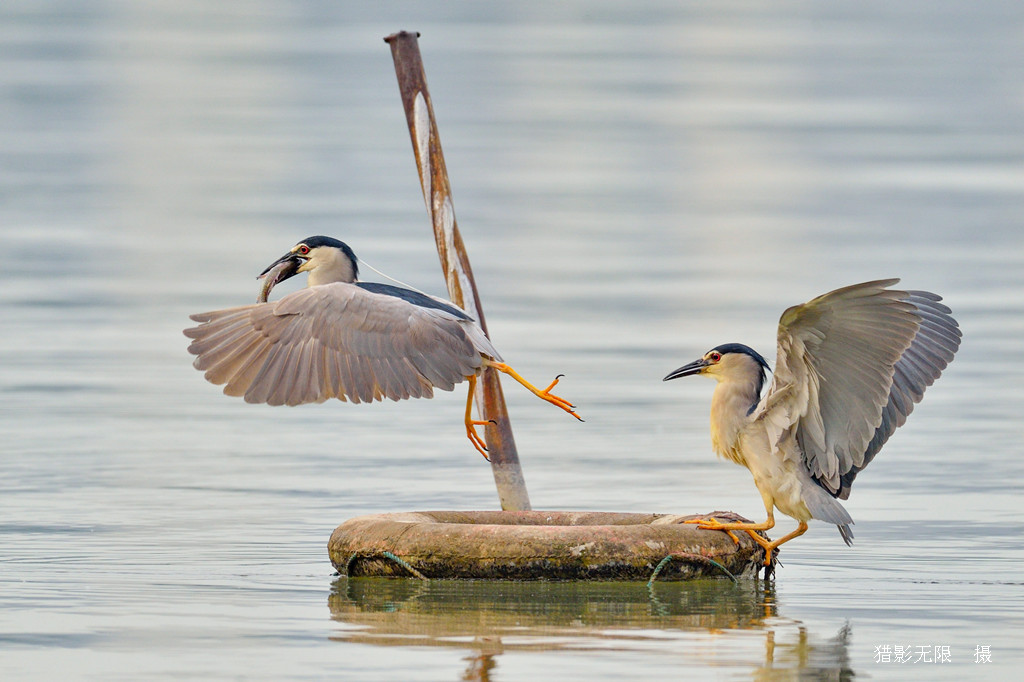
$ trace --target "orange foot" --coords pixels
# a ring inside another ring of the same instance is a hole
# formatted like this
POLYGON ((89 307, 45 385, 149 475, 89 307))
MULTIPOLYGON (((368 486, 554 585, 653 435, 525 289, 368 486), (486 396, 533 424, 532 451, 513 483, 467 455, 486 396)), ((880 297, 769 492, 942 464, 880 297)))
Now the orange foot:
POLYGON ((465 424, 467 436, 473 445, 482 456, 488 461, 490 461, 487 448, 485 442, 476 431, 475 426, 479 425, 483 426, 493 422, 485 421, 473 420, 472 415, 473 401, 477 379, 476 375, 470 375, 466 377, 469 383, 469 388, 465 412, 465 424))
POLYGON ((543 390, 539 389, 525 379, 509 366, 507 364, 491 361, 486 364, 509 376, 510 376, 538 397, 556 406, 572 415, 580 421, 584 421, 575 411, 575 406, 567 400, 549 392, 556 386, 563 375, 559 375, 543 390))
MULTIPOLYGON (((800 521, 797 529, 776 541, 770 541, 759 535, 757 531, 765 531, 774 527, 774 519, 770 516, 764 523, 755 523, 735 522, 723 523, 713 519, 693 519, 685 523, 697 523, 701 529, 720 530, 727 532, 734 530, 742 530, 747 532, 753 540, 765 550, 764 566, 770 566, 774 551, 781 545, 790 540, 803 534, 809 529, 806 522, 800 521)), ((734 542, 737 539, 733 535, 734 542)))
POLYGON ((685 524, 700 524, 699 528, 706 530, 723 530, 733 540, 736 545, 741 544, 738 538, 731 530, 721 527, 725 525, 713 518, 706 519, 692 519, 684 521, 685 524))
POLYGON ((477 450, 486 460, 490 461, 488 451, 485 442, 476 431, 475 426, 478 425, 484 426, 493 423, 488 421, 472 420, 466 420, 466 428, 467 436, 473 445, 477 450))
POLYGON ((555 378, 546 388, 536 393, 539 397, 567 412, 582 422, 582 419, 574 410, 576 406, 572 404, 567 400, 550 392, 559 382, 559 380, 565 375, 559 374, 555 378))

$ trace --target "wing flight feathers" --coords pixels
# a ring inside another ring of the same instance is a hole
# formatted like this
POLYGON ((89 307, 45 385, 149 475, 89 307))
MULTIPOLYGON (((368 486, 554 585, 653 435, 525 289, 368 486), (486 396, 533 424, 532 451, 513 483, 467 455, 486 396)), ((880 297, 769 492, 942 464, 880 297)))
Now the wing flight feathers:
POLYGON ((497 353, 475 321, 443 306, 420 306, 401 297, 341 282, 302 289, 274 303, 256 304, 190 316, 200 324, 184 331, 193 340, 188 350, 197 356, 193 364, 214 384, 225 384, 225 392, 255 403, 296 405, 336 398, 357 402, 432 396, 434 387, 450 390, 482 366, 482 354, 497 359, 497 353))
POLYGON ((855 475, 867 465, 896 428, 903 424, 917 402, 950 362, 960 343, 961 331, 936 293, 890 289, 900 280, 888 279, 847 286, 786 310, 779 322, 777 363, 771 387, 762 402, 759 416, 767 425, 775 447, 788 435, 796 439, 806 471, 831 494, 846 500, 855 475))

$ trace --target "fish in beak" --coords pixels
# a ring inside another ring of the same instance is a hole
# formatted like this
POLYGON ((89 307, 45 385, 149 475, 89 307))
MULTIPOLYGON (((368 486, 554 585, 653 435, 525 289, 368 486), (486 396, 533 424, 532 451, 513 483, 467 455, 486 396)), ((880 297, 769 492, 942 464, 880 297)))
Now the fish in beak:
POLYGON ((279 283, 297 274, 303 260, 293 253, 288 253, 266 268, 257 278, 263 280, 257 303, 267 303, 271 290, 279 283))

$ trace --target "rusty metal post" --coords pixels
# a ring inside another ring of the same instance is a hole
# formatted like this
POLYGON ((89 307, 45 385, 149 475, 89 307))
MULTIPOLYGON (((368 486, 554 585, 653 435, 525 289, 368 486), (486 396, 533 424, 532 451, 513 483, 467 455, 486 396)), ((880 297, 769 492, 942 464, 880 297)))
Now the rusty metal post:
MULTIPOLYGON (((384 38, 390 46, 428 214, 432 222, 435 239, 451 300, 477 320, 486 334, 487 328, 468 256, 456 223, 449 181, 417 39, 419 34, 402 31, 384 38)), ((495 370, 487 368, 478 383, 475 401, 483 419, 494 421, 484 429, 492 470, 502 509, 510 511, 523 511, 531 509, 498 374, 495 370)))

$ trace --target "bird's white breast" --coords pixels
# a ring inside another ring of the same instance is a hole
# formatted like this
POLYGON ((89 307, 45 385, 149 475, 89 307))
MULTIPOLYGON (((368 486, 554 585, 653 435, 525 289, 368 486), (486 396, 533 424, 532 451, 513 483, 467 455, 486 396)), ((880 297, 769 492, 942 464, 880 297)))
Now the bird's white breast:
POLYGON ((720 382, 712 397, 710 428, 713 450, 720 456, 741 465, 747 465, 743 450, 740 443, 740 435, 753 419, 747 414, 753 401, 749 389, 741 388, 731 382, 720 382))

